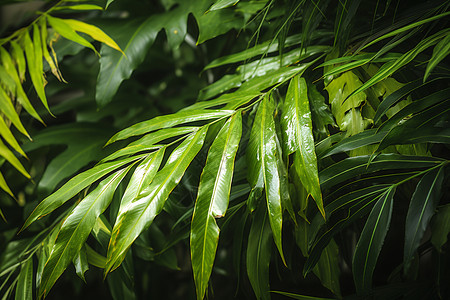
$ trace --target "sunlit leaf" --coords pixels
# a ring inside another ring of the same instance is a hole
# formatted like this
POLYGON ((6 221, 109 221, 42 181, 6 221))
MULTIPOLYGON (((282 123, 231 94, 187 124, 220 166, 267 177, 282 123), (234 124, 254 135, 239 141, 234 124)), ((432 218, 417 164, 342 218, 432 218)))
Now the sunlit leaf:
POLYGON ((358 294, 364 295, 370 292, 372 285, 372 278, 376 263, 389 227, 392 213, 393 201, 393 197, 395 193, 395 188, 390 188, 378 199, 369 216, 364 227, 354 253, 352 266, 353 276, 358 294))
POLYGON ((436 168, 426 173, 420 180, 412 197, 406 218, 405 227, 405 235, 404 256, 403 260, 404 264, 404 271, 406 275, 409 270, 411 262, 425 232, 439 202, 441 195, 442 184, 444 180, 444 167, 436 168))
POLYGON ((172 153, 168 159, 165 165, 156 175, 151 184, 140 193, 135 201, 129 203, 117 217, 112 233, 107 256, 107 264, 105 268, 105 274, 120 264, 126 252, 133 242, 143 230, 150 226, 153 220, 161 211, 170 193, 177 185, 183 176, 185 171, 201 148, 207 131, 207 126, 203 128, 183 141, 172 153))
POLYGON ((234 166, 234 161, 241 136, 242 128, 242 120, 241 113, 236 113, 227 121, 218 134, 210 148, 205 166, 201 175, 198 194, 192 219, 190 245, 191 243, 191 256, 194 278, 196 285, 197 299, 203 299, 205 294, 215 257, 219 236, 219 228, 216 223, 215 218, 219 218, 225 215, 228 205, 234 166))
POLYGON ((1 157, 5 158, 8 162, 22 174, 27 178, 32 178, 29 174, 25 169, 21 163, 14 154, 14 153, 10 151, 8 147, 0 140, 0 157, 1 157))

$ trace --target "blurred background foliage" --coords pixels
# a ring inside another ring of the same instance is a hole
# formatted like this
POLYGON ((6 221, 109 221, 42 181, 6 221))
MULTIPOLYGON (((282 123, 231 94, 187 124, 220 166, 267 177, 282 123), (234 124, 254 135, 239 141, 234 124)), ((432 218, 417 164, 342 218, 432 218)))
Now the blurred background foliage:
POLYGON ((0 292, 3 299, 66 298, 145 299, 204 299, 288 299, 358 298, 372 297, 376 299, 447 298, 450 260, 447 235, 450 231, 449 188, 450 131, 449 66, 450 39, 448 1, 296 0, 159 0, 137 1, 2 1, 0 35, 0 106, 1 110, 0 169, 0 292))

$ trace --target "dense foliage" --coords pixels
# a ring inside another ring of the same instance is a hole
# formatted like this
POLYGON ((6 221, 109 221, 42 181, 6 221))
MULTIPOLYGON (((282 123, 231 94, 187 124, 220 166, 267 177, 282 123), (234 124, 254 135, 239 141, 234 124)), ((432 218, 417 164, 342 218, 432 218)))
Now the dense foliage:
POLYGON ((64 298, 165 299, 295 298, 300 299, 346 298, 449 298, 450 259, 447 235, 450 231, 449 175, 450 149, 450 70, 446 57, 450 52, 449 1, 214 0, 82 1, 38 2, 8 1, 0 6, 4 15, 21 12, 0 27, 0 214, 0 292, 4 299, 64 298))

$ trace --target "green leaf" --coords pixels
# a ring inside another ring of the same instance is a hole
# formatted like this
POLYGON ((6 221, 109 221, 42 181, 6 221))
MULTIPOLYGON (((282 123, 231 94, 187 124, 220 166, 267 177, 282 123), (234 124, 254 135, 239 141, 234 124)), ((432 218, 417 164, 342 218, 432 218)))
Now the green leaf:
POLYGON ((273 99, 269 99, 267 94, 260 103, 256 114, 250 136, 248 157, 249 161, 249 181, 253 190, 258 191, 264 186, 270 223, 272 230, 275 243, 284 262, 284 257, 282 249, 282 241, 281 237, 282 229, 282 211, 280 189, 280 177, 277 164, 277 157, 276 153, 277 149, 276 138, 275 124, 273 116, 274 109, 273 99))
POLYGON ((7 146, 0 139, 0 157, 4 158, 15 168, 27 178, 31 179, 31 177, 20 162, 16 157, 13 152, 11 152, 7 146))
POLYGON ((431 170, 422 177, 417 186, 411 200, 406 218, 405 227, 405 235, 404 256, 403 260, 404 264, 404 273, 407 274, 410 268, 411 262, 431 219, 439 202, 444 179, 444 167, 440 167, 431 170))
POLYGON ((252 225, 249 232, 246 258, 247 274, 257 299, 270 299, 269 288, 269 267, 271 255, 271 237, 272 233, 270 229, 270 225, 268 219, 268 214, 265 205, 260 205, 256 211, 255 215, 253 216, 252 225))
POLYGON ((314 274, 319 278, 322 284, 336 295, 339 296, 341 295, 339 279, 340 274, 339 261, 339 250, 336 241, 332 240, 326 247, 323 251, 319 260, 316 266, 313 270, 314 274))
POLYGON ((378 171, 383 170, 408 169, 421 168, 430 168, 436 166, 442 162, 441 160, 437 158, 417 156, 406 156, 395 154, 380 154, 371 161, 371 156, 361 156, 348 158, 332 165, 319 173, 319 180, 323 189, 328 189, 332 187, 356 176, 378 171))
POLYGON ((217 0, 209 9, 209 11, 219 10, 225 8, 235 5, 240 1, 238 0, 217 0))
POLYGON ((29 138, 31 139, 28 133, 21 122, 17 113, 12 103, 12 101, 2 87, 0 85, 0 109, 3 114, 11 121, 18 130, 29 138))
POLYGON ((196 103, 181 110, 191 110, 212 108, 218 106, 226 105, 223 109, 229 109, 234 110, 241 106, 246 104, 252 100, 262 94, 258 92, 246 92, 244 93, 235 92, 224 94, 217 98, 212 100, 195 102, 196 103))
POLYGON ((431 242, 436 249, 440 252, 442 251, 442 247, 447 241, 447 237, 450 232, 450 204, 439 207, 432 220, 431 242))
POLYGON ((78 122, 68 124, 50 127, 42 130, 34 136, 34 141, 24 145, 24 150, 28 152, 35 149, 51 145, 65 145, 68 147, 50 161, 47 165, 38 185, 39 191, 48 194, 53 191, 58 184, 63 180, 73 175, 84 166, 93 161, 97 161, 107 153, 102 147, 112 132, 110 126, 102 126, 97 123, 84 123, 78 122))
POLYGON ((196 44, 200 44, 206 41, 223 34, 233 29, 240 30, 245 23, 244 17, 233 10, 229 9, 211 10, 211 8, 208 12, 198 17, 197 21, 198 21, 200 28, 199 36, 196 44))
POLYGON ((223 126, 212 144, 208 153, 206 164, 201 175, 198 193, 191 224, 191 233, 190 237, 192 266, 196 287, 197 299, 202 300, 204 297, 214 262, 219 236, 219 228, 216 223, 215 218, 220 218, 224 216, 228 206, 229 199, 234 167, 234 161, 241 137, 242 129, 242 120, 241 113, 237 112, 223 126))
POLYGON ((161 28, 151 18, 143 20, 128 21, 117 24, 113 27, 111 27, 110 34, 118 44, 125 54, 115 51, 113 48, 102 46, 100 53, 100 69, 97 82, 96 93, 96 101, 99 106, 103 106, 110 102, 117 91, 121 83, 130 77, 133 71, 143 62, 148 50, 153 43, 157 35, 161 28))
POLYGON ((171 127, 182 124, 191 122, 208 120, 220 118, 229 116, 235 111, 229 110, 191 110, 189 111, 181 111, 174 114, 165 115, 156 117, 150 120, 141 122, 131 126, 119 132, 112 137, 107 143, 107 145, 119 140, 125 139, 133 136, 140 135, 159 129, 171 127))
MULTIPOLYGON (((12 197, 14 198, 14 196, 5 179, 4 178, 3 174, 0 171, 0 188, 6 192, 12 197)), ((2 216, 4 219, 3 213, 2 216)))
POLYGON ((97 188, 86 196, 69 214, 64 220, 59 231, 57 238, 43 270, 39 295, 45 297, 48 293, 56 281, 80 251, 94 226, 97 219, 102 212, 108 207, 111 200, 116 189, 133 164, 116 172, 100 183, 97 188))
POLYGON ((33 260, 31 256, 26 261, 22 263, 21 270, 18 277, 18 281, 16 286, 16 290, 15 299, 18 300, 33 300, 33 260))
POLYGON ((172 152, 165 165, 156 175, 151 184, 140 193, 135 201, 126 206, 122 212, 118 214, 112 233, 107 256, 107 264, 105 268, 105 274, 120 264, 126 252, 133 242, 143 230, 150 226, 153 220, 161 211, 171 191, 177 186, 185 171, 201 148, 208 128, 204 127, 187 138, 172 152))
POLYGON ((28 32, 24 33, 23 39, 25 54, 27 61, 29 73, 34 87, 38 96, 45 107, 50 114, 51 114, 47 101, 44 87, 43 66, 42 57, 37 57, 35 56, 42 52, 41 48, 38 50, 34 48, 41 45, 40 38, 38 30, 34 30, 33 35, 33 42, 31 39, 28 32))
POLYGON ((122 212, 128 205, 136 200, 141 192, 148 187, 154 178, 161 164, 165 151, 165 146, 156 152, 149 154, 136 168, 131 178, 123 195, 120 203, 119 214, 123 213, 122 212))
POLYGON ((73 259, 73 264, 75 268, 77 274, 86 284, 86 280, 84 274, 89 268, 88 260, 86 252, 86 245, 83 245, 82 247, 73 259))
POLYGON ((26 94, 23 89, 21 82, 23 82, 25 78, 26 64, 25 59, 22 48, 18 44, 17 42, 13 41, 11 43, 12 53, 15 63, 18 69, 17 71, 12 59, 12 58, 6 50, 2 47, 0 47, 0 53, 3 65, 3 66, 10 77, 11 77, 15 84, 15 90, 16 98, 19 102, 29 114, 42 123, 44 123, 30 102, 26 94))
POLYGON ((319 210, 325 218, 325 213, 323 208, 322 197, 318 176, 317 161, 316 155, 314 149, 314 140, 312 132, 312 124, 307 91, 306 79, 295 76, 291 81, 289 85, 285 101, 283 107, 283 113, 281 123, 284 129, 283 132, 285 139, 285 150, 288 155, 295 152, 294 165, 303 185, 309 194, 311 194, 316 203, 319 210))
MULTIPOLYGON (((98 53, 94 46, 84 38, 77 34, 75 30, 63 19, 57 18, 47 15, 47 18, 48 22, 56 32, 57 32, 63 37, 67 39, 77 43, 92 50, 97 54, 99 54, 98 53)), ((30 64, 30 61, 27 62, 30 64)), ((31 74, 31 69, 30 72, 31 74)))
MULTIPOLYGON (((103 8, 101 6, 89 4, 79 4, 79 5, 61 6, 57 6, 52 9, 55 10, 61 10, 65 9, 76 10, 103 10, 103 8)), ((110 2, 111 2, 111 0, 107 1, 110 2)))
POLYGON ((66 24, 75 31, 82 32, 90 36, 94 39, 120 52, 124 55, 125 54, 113 39, 112 39, 100 29, 97 27, 77 20, 71 19, 62 19, 60 20, 66 24))
POLYGON ((289 297, 293 299, 302 300, 330 300, 333 298, 326 298, 310 296, 302 295, 291 293, 279 291, 270 291, 273 293, 279 294, 284 296, 289 297))
POLYGON ((449 34, 439 42, 435 47, 433 51, 433 54, 428 63, 427 66, 424 77, 424 82, 428 78, 431 72, 444 58, 450 54, 450 34, 449 34))
POLYGON ((311 116, 313 125, 313 130, 317 133, 316 137, 323 138, 329 136, 328 124, 329 125, 336 127, 336 123, 335 122, 332 114, 328 106, 325 102, 325 98, 317 90, 316 85, 312 84, 308 84, 308 95, 311 112, 311 116))
POLYGON ((384 193, 381 196, 373 208, 367 220, 355 249, 352 266, 353 275, 358 295, 367 295, 371 290, 373 273, 380 252, 389 227, 392 213, 393 201, 393 197, 395 193, 395 186, 394 188, 390 188, 384 193))
POLYGON ((5 123, 3 118, 0 118, 0 134, 7 143, 16 151, 22 155, 22 156, 27 157, 25 153, 19 145, 15 138, 11 132, 9 128, 5 123))
POLYGON ((131 162, 141 159, 148 155, 141 155, 124 159, 123 160, 110 162, 98 165, 72 178, 58 190, 43 200, 38 205, 29 216, 22 228, 21 231, 28 227, 31 223, 48 214, 69 200, 78 193, 89 185, 111 172, 131 162))

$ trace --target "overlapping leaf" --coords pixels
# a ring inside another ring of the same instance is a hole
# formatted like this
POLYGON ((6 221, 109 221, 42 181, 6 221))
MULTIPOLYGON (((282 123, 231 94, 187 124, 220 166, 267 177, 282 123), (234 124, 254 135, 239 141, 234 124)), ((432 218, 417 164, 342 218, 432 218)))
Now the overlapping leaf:
POLYGON ((112 232, 111 239, 108 249, 107 264, 105 268, 105 275, 120 264, 126 252, 133 242, 143 230, 150 226, 153 220, 161 211, 168 197, 171 192, 179 182, 185 171, 201 148, 208 128, 204 127, 200 130, 187 138, 173 151, 165 165, 156 175, 151 184, 141 191, 137 198, 124 207, 118 215, 112 232))
POLYGON ((191 257, 195 283, 196 283, 197 299, 203 299, 212 269, 215 257, 219 236, 219 228, 216 223, 215 218, 219 218, 224 216, 228 206, 230 192, 234 166, 234 161, 241 136, 242 128, 242 118, 239 111, 229 119, 222 128, 215 139, 208 153, 208 157, 200 179, 199 189, 192 219, 190 245, 191 243, 191 257))
POLYGON ((295 152, 294 165, 303 185, 309 194, 311 194, 324 218, 325 214, 323 209, 322 196, 319 183, 317 164, 317 160, 314 147, 314 140, 312 132, 312 124, 307 91, 306 79, 295 76, 290 82, 283 108, 283 114, 281 123, 284 129, 283 131, 285 139, 285 151, 287 155, 295 152))

